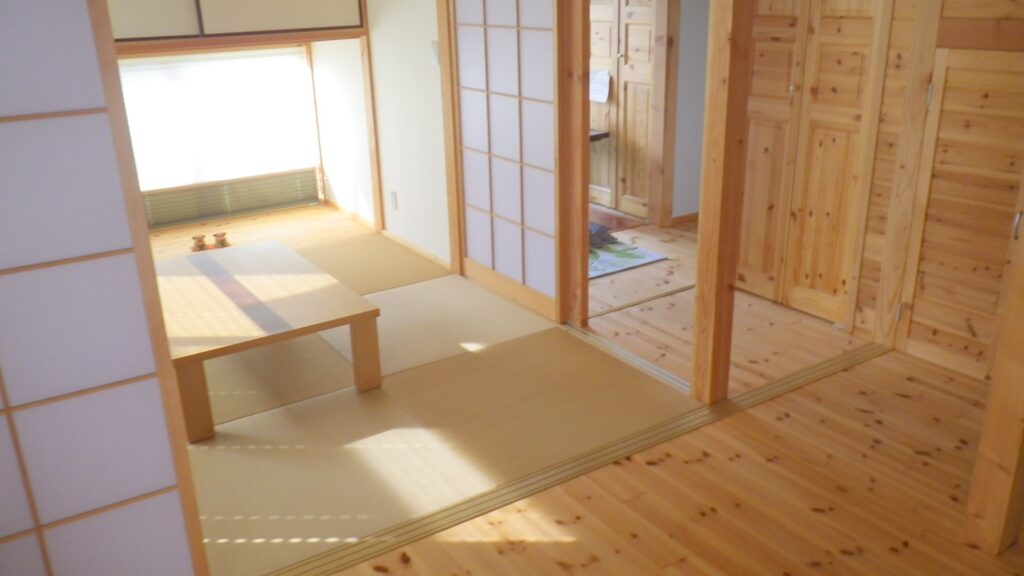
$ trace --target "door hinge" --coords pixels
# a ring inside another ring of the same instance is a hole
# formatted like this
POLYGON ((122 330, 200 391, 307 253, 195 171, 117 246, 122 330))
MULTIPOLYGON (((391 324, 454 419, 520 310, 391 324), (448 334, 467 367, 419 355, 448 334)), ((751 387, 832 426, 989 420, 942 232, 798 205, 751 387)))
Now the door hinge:
POLYGON ((904 303, 901 302, 898 306, 896 313, 896 322, 900 321, 902 317, 904 308, 904 303))
POLYGON ((926 106, 930 107, 933 99, 934 88, 934 84, 932 82, 928 85, 926 101, 926 106))

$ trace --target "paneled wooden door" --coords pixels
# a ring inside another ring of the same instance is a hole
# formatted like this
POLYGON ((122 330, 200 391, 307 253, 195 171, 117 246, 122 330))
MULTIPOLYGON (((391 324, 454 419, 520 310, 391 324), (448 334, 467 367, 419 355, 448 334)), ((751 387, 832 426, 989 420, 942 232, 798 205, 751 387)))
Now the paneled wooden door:
POLYGON ((892 0, 760 0, 755 28, 755 47, 751 89, 747 184, 744 200, 744 232, 737 286, 833 322, 849 322, 851 289, 857 268, 854 263, 863 231, 872 153, 877 137, 877 123, 892 14, 892 0))
POLYGON ((651 108, 654 90, 655 32, 655 2, 668 0, 591 0, 591 69, 609 69, 613 75, 609 103, 591 103, 591 128, 608 131, 612 137, 593 145, 591 157, 591 176, 590 197, 593 201, 642 218, 649 217, 650 184, 651 108))
POLYGON ((854 263, 864 224, 872 153, 877 137, 877 123, 892 14, 892 0, 822 0, 811 3, 808 33, 808 43, 796 171, 789 213, 790 217, 783 291, 785 304, 835 322, 848 322, 851 309, 849 303, 856 267, 854 263))
POLYGON ((747 174, 743 199, 743 226, 737 278, 737 287, 769 299, 781 300, 783 283, 779 280, 783 273, 789 217, 787 212, 795 169, 802 95, 803 65, 807 39, 806 28, 810 0, 775 0, 758 2, 753 28, 754 32, 750 96, 748 102, 747 174))
POLYGON ((918 190, 918 205, 922 207, 915 230, 913 264, 904 283, 913 300, 905 300, 896 345, 910 354, 978 378, 987 379, 991 369, 997 313, 1005 297, 1004 281, 1012 264, 1008 261, 1011 242, 1024 234, 1020 220, 1024 202, 1024 53, 942 49, 938 51, 933 76, 933 96, 926 127, 922 175, 918 190))
MULTIPOLYGON (((607 103, 591 102, 590 109, 590 129, 609 132, 608 138, 590 144, 590 172, 589 193, 590 201, 612 208, 616 207, 615 191, 617 187, 617 156, 615 152, 618 139, 618 121, 617 102, 619 98, 616 83, 610 85, 607 103)), ((619 79, 618 66, 619 41, 618 10, 619 0, 590 0, 590 70, 607 70, 611 72, 613 81, 619 79)))
POLYGON ((617 207, 620 211, 644 218, 648 217, 648 205, 650 197, 650 129, 652 100, 654 92, 655 0, 620 0, 619 13, 619 37, 620 55, 618 88, 619 100, 617 108, 618 120, 618 185, 615 191, 617 207))

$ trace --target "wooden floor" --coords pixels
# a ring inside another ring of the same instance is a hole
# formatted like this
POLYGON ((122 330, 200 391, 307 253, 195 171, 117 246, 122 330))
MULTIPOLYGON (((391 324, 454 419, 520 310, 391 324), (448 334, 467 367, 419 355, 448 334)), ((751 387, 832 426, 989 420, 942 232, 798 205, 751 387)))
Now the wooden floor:
POLYGON ((983 411, 985 385, 895 352, 867 363, 441 533, 344 572, 344 576, 391 574, 408 575, 711 575, 995 575, 1023 573, 1024 557, 1019 545, 996 560, 961 543, 960 532, 983 411))
MULTIPOLYGON (((690 290, 673 293, 645 301, 644 296, 655 296, 681 288, 692 287, 696 279, 697 223, 691 222, 670 228, 640 227, 617 233, 621 240, 666 254, 669 260, 610 275, 590 282, 591 314, 638 301, 642 303, 594 316, 589 321, 589 330, 604 340, 633 355, 687 381, 692 379, 692 355, 694 339, 694 292, 690 290)), ((836 329, 828 322, 743 292, 737 292, 730 394, 735 395, 780 379, 795 372, 867 344, 868 342, 836 329)))
POLYGON ((591 315, 673 291, 692 287, 696 284, 697 230, 695 222, 665 229, 648 225, 616 232, 615 236, 622 242, 653 251, 666 256, 667 260, 650 264, 592 280, 589 284, 589 308, 591 315))

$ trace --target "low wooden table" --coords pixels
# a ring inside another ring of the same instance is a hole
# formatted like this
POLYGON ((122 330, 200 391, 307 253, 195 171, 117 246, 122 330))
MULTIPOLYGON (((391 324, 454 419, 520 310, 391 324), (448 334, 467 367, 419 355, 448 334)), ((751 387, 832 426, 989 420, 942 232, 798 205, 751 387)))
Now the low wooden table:
POLYGON ((376 320, 380 313, 377 307, 279 242, 264 242, 255 244, 206 251, 179 258, 157 261, 156 268, 165 324, 182 401, 189 441, 194 442, 214 437, 214 427, 203 362, 208 359, 344 325, 350 325, 355 383, 360 392, 376 388, 382 383, 376 320))

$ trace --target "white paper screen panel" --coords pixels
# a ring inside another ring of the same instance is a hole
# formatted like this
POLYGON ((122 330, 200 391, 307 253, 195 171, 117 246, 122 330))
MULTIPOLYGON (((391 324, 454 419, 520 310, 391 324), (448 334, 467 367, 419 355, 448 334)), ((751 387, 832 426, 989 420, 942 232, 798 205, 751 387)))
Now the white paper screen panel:
POLYGON ((188 548, 179 497, 175 491, 92 516, 77 522, 60 525, 44 532, 54 576, 103 576, 122 575, 179 576, 193 574, 188 548))
POLYGON ((120 39, 189 36, 194 36, 200 33, 197 8, 194 0, 108 0, 108 4, 114 38, 120 39))
POLYGON ((485 51, 485 35, 483 29, 475 27, 459 26, 457 33, 458 55, 458 68, 459 82, 462 87, 486 90, 487 86, 485 51))
POLYGON ((356 27, 360 25, 360 15, 359 0, 199 0, 205 34, 215 34, 345 27, 356 27))
POLYGON ((520 160, 520 133, 522 129, 520 122, 519 100, 515 98, 496 94, 491 94, 489 99, 490 103, 490 117, 491 151, 495 155, 516 161, 520 160))
POLYGON ((556 276, 555 243, 553 238, 527 229, 524 240, 526 269, 525 270, 525 281, 526 285, 549 296, 554 297, 556 288, 556 276))
POLYGON ((501 28, 488 28, 487 33, 487 55, 488 89, 492 92, 513 95, 519 95, 519 69, 518 44, 516 30, 501 28))
POLYGON ((456 22, 460 24, 475 24, 479 25, 484 23, 483 6, 484 0, 456 0, 455 9, 456 22))
POLYGON ((18 248, 0 251, 0 269, 47 262, 130 247, 131 241, 108 117, 105 113, 0 124, 0 174, 4 174, 4 194, 0 194, 0 246, 18 248))
POLYGON ((492 249, 491 216, 486 212, 468 206, 465 212, 465 238, 467 250, 467 257, 489 268, 493 267, 492 249))
POLYGON ((516 2, 513 0, 486 0, 486 21, 488 25, 495 26, 517 26, 517 17, 516 2))
POLYGON ((526 226, 553 237, 555 233, 555 201, 555 182, 554 173, 529 167, 525 167, 522 174, 523 186, 523 219, 526 226))
POLYGON ((457 70, 460 102, 460 124, 466 257, 509 278, 554 298, 556 271, 555 244, 557 196, 555 192, 555 82, 554 3, 550 0, 455 0, 457 70), (489 155, 488 165, 480 160, 489 155))
POLYGON ((554 110, 554 105, 549 103, 526 100, 522 104, 523 148, 523 159, 526 164, 553 171, 555 167, 554 136, 555 127, 554 110))
POLYGON ((522 209, 523 201, 521 171, 521 164, 494 157, 491 162, 492 188, 492 199, 493 211, 496 215, 518 224, 522 223, 522 209))
POLYGON ((488 106, 486 93, 472 90, 462 89, 460 98, 462 146, 485 152, 489 151, 488 106))
POLYGON ((463 149, 463 177, 465 202, 469 205, 484 211, 491 211, 491 205, 489 159, 487 155, 470 150, 463 149))
POLYGON ((36 536, 32 535, 0 544, 0 574, 22 576, 48 576, 39 547, 39 542, 36 536))
POLYGON ((520 226, 502 219, 495 217, 493 221, 495 271, 500 273, 519 282, 523 282, 523 231, 520 226))
POLYGON ((46 524, 172 486, 176 481, 166 423, 158 385, 154 379, 140 382, 57 402, 44 404, 15 413, 14 417, 41 521, 46 524), (91 450, 92 446, 104 446, 102 451, 91 450))
POLYGON ((16 454, 12 441, 9 428, 5 422, 0 421, 0 538, 33 528, 34 522, 17 461, 16 454))
POLYGON ((134 257, 129 254, 120 256, 0 276, 0 327, 20 327, 0 331, 0 358, 9 401, 15 406, 154 373, 154 361, 134 257))
POLYGON ((519 0, 519 25, 524 28, 539 28, 552 29, 554 10, 552 0, 519 0))
POLYGON ((553 47, 553 32, 544 30, 524 30, 520 32, 521 62, 522 69, 530 72, 522 76, 521 87, 521 94, 527 98, 549 101, 554 101, 554 62, 551 56, 554 52, 553 47))
POLYGON ((100 108, 106 105, 87 6, 84 0, 12 1, 4 0, 0 5, 0 69, 3 73, 0 83, 0 117, 73 110, 100 108))

